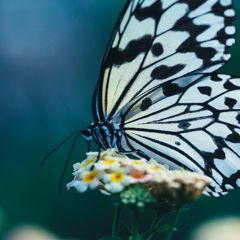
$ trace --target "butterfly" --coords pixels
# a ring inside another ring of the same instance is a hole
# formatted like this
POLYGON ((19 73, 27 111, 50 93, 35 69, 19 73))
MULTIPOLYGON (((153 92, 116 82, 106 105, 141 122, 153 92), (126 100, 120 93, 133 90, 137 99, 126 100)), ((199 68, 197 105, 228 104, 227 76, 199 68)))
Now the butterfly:
POLYGON ((231 75, 214 73, 230 60, 231 56, 228 51, 235 42, 233 36, 236 30, 233 22, 235 15, 231 0, 128 0, 115 26, 103 59, 98 79, 93 93, 92 106, 94 121, 91 125, 78 133, 88 141, 88 150, 92 141, 101 149, 114 148, 118 151, 139 158, 155 159, 160 163, 169 165, 170 169, 176 169, 185 168, 213 178, 213 183, 206 189, 212 196, 220 196, 226 194, 229 189, 240 188, 240 79, 231 75))

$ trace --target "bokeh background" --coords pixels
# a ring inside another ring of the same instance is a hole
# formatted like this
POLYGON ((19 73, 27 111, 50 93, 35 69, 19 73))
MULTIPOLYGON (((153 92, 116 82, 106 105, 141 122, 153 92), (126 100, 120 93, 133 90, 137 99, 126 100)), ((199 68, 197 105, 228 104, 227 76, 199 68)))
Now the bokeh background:
MULTIPOLYGON (((72 188, 69 192, 63 186, 61 198, 58 194, 59 180, 72 144, 72 139, 52 155, 41 169, 40 164, 46 154, 73 132, 87 126, 93 121, 91 111, 91 95, 98 73, 103 55, 116 20, 126 0, 31 0, 0 0, 0 9, 0 135, 0 239, 14 239, 13 231, 24 226, 32 226, 36 229, 44 229, 52 234, 49 239, 54 239, 53 234, 62 239, 82 239, 87 240, 98 239, 103 236, 110 235, 114 210, 111 198, 103 195, 96 191, 79 194, 72 188)), ((240 190, 232 191, 225 197, 214 199, 204 198, 188 206, 190 210, 181 214, 178 226, 178 232, 174 234, 173 239, 189 239, 189 232, 199 224, 209 219, 230 216, 240 216, 240 208, 239 204, 240 190)), ((240 76, 240 37, 239 30, 235 37, 239 42, 231 48, 232 60, 220 72, 230 73, 234 75, 240 76)), ((63 181, 64 185, 72 180, 72 164, 85 158, 86 142, 79 137, 71 161, 63 181)), ((141 230, 148 229, 154 215, 150 210, 142 213, 141 230)), ((236 26, 240 30, 240 0, 233 0, 237 15, 236 26)), ((124 209, 122 219, 131 221, 131 210, 124 209)), ((123 238, 127 239, 130 233, 121 226, 120 230, 123 238)), ((167 216, 163 222, 169 223, 171 216, 167 216)))

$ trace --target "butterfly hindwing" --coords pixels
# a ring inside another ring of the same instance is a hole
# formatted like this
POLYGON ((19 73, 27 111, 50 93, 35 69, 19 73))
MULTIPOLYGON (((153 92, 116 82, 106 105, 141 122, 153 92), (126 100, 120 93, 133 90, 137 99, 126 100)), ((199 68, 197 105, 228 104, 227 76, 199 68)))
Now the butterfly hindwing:
POLYGON ((93 96, 93 113, 96 121, 103 121, 108 120, 130 101, 153 88, 177 78, 181 78, 187 74, 197 74, 210 73, 220 68, 223 64, 229 60, 230 56, 227 51, 234 42, 233 36, 235 32, 235 28, 232 24, 235 14, 230 0, 198 0, 194 1, 188 0, 133 0, 127 2, 123 11, 114 29, 109 45, 105 54, 100 73, 93 96))
MULTIPOLYGON (((162 163, 167 163, 173 169, 184 167, 191 170, 207 175, 213 178, 214 182, 211 186, 211 191, 225 192, 230 188, 236 188, 240 187, 240 170, 240 152, 239 148, 240 138, 240 79, 226 74, 212 74, 198 79, 191 86, 187 86, 182 92, 165 98, 153 104, 143 111, 139 111, 135 114, 131 114, 131 106, 128 114, 133 117, 124 116, 128 121, 123 120, 123 125, 124 136, 118 147, 125 151, 129 151, 140 150, 150 157, 155 159, 162 163)), ((140 153, 135 152, 134 156, 139 157, 143 157, 140 153)), ((142 102, 141 97, 138 102, 142 102)))

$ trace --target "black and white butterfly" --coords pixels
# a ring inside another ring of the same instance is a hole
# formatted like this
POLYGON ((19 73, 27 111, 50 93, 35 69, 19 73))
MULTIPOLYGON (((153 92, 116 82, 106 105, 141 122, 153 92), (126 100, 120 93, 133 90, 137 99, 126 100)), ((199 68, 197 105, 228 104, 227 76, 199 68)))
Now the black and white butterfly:
POLYGON ((235 28, 232 23, 235 16, 231 0, 128 0, 116 24, 106 51, 93 95, 92 108, 95 122, 80 133, 88 142, 88 146, 92 140, 102 149, 115 148, 120 152, 128 153, 137 158, 152 158, 163 164, 168 164, 171 169, 185 168, 211 177, 215 182, 206 190, 214 196, 224 195, 229 189, 240 187, 240 79, 226 74, 219 74, 213 73, 223 66, 231 57, 228 50, 235 42, 234 38, 235 28))

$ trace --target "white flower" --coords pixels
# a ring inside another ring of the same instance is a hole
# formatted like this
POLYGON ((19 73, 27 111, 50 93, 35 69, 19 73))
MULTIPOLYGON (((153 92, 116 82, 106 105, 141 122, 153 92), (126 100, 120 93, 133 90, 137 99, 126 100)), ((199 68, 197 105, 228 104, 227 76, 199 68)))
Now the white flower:
POLYGON ((205 189, 207 185, 208 185, 212 182, 211 178, 202 175, 197 173, 183 170, 175 170, 173 171, 161 172, 154 174, 152 181, 152 185, 149 186, 154 194, 158 194, 162 196, 175 202, 181 203, 183 205, 193 201, 201 195, 205 189))
POLYGON ((146 170, 147 166, 147 162, 146 159, 135 160, 129 159, 128 158, 128 163, 130 166, 134 166, 134 168, 140 171, 146 170))
POLYGON ((80 180, 77 179, 77 177, 71 182, 67 184, 67 188, 69 189, 71 187, 75 187, 77 191, 81 192, 85 192, 88 188, 93 189, 97 188, 101 183, 99 180, 100 177, 101 179, 101 175, 99 172, 95 171, 85 171, 82 175, 82 179, 80 180))
POLYGON ((138 185, 138 183, 157 198, 159 197, 164 198, 174 203, 183 204, 193 201, 201 194, 205 191, 207 185, 211 183, 211 179, 198 173, 181 170, 170 171, 164 166, 151 158, 148 162, 146 159, 134 160, 129 158, 125 155, 121 155, 114 149, 108 149, 100 153, 96 152, 91 152, 87 153, 87 158, 81 163, 74 164, 74 177, 73 181, 67 184, 67 188, 74 187, 80 192, 85 192, 88 188, 93 189, 97 188, 106 193, 114 194, 130 190, 138 185))
POLYGON ((96 161, 97 158, 88 158, 82 162, 79 167, 73 174, 73 175, 77 175, 83 172, 84 171, 89 171, 92 167, 96 161))
POLYGON ((147 172, 152 175, 161 171, 164 171, 165 172, 169 170, 167 169, 162 165, 160 164, 156 161, 152 159, 150 159, 147 165, 147 172))
POLYGON ((106 157, 105 156, 106 160, 100 160, 96 163, 94 164, 94 168, 99 171, 107 170, 114 171, 115 171, 120 168, 120 163, 117 158, 111 157, 106 157))
POLYGON ((147 175, 145 169, 141 170, 139 170, 137 169, 135 164, 134 163, 131 167, 130 165, 129 171, 130 179, 129 177, 129 182, 132 184, 134 184, 138 182, 143 183, 149 182, 152 178, 152 175, 148 174, 147 175))
POLYGON ((125 186, 129 185, 129 178, 124 171, 126 169, 121 169, 119 170, 114 172, 110 174, 105 174, 103 177, 103 181, 105 184, 105 186, 106 190, 112 193, 118 193, 122 191, 125 187, 125 186))
POLYGON ((81 166, 81 163, 77 163, 73 165, 73 170, 74 172, 78 170, 81 166))
POLYGON ((86 155, 87 155, 87 159, 90 159, 97 158, 98 154, 98 152, 87 152, 86 155))
POLYGON ((68 191, 71 187, 72 187, 75 181, 79 180, 79 176, 75 176, 73 180, 74 181, 69 182, 66 186, 68 191))
MULTIPOLYGON (((100 159, 103 160, 105 159, 105 156, 109 156, 109 155, 111 156, 115 154, 116 153, 116 149, 112 148, 110 148, 106 150, 101 152, 100 155, 100 159)), ((92 159, 96 158, 96 160, 99 154, 98 152, 88 152, 87 154, 88 158, 92 159)))

